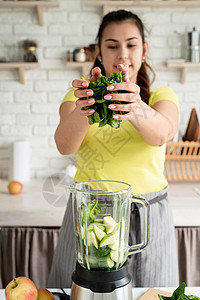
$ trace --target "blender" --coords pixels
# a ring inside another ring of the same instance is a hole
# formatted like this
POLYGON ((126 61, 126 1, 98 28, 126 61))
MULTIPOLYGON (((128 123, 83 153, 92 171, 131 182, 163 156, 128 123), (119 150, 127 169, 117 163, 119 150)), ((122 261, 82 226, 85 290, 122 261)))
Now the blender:
POLYGON ((146 200, 132 195, 131 188, 129 184, 123 182, 107 180, 92 180, 90 181, 78 182, 71 185, 73 214, 75 240, 76 258, 76 268, 72 276, 71 300, 76 300, 122 300, 120 299, 132 300, 132 285, 131 278, 127 271, 126 262, 128 256, 140 252, 147 246, 149 239, 149 205, 146 200), (140 206, 143 206, 143 218, 142 229, 143 233, 141 239, 138 244, 128 246, 131 203, 136 203, 140 206))

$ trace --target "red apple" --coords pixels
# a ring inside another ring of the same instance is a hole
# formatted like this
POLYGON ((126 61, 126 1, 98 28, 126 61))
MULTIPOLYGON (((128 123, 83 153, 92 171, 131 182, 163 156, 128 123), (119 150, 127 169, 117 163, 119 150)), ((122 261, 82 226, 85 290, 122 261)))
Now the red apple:
POLYGON ((38 295, 37 300, 54 300, 54 297, 52 293, 46 289, 42 288, 39 288, 38 291, 38 295))
POLYGON ((26 277, 18 277, 14 279, 6 286, 5 292, 5 296, 6 300, 37 300, 38 291, 33 281, 30 279, 26 277))
POLYGON ((17 194, 21 193, 21 192, 23 188, 23 184, 17 181, 11 181, 8 186, 8 189, 11 194, 17 194))

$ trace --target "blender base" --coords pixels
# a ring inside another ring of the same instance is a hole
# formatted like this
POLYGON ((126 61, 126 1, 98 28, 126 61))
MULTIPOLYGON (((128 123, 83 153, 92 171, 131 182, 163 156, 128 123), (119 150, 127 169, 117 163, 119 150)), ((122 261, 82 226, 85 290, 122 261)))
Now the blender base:
POLYGON ((98 293, 94 292, 87 288, 82 287, 74 283, 72 285, 71 296, 71 300, 117 300, 123 300, 121 299, 129 300, 133 300, 132 291, 132 282, 131 282, 126 285, 122 287, 116 288, 113 292, 107 293, 98 293))
POLYGON ((84 268, 78 263, 76 265, 76 269, 73 274, 72 277, 71 300, 123 300, 121 299, 129 300, 133 300, 132 293, 132 283, 131 278, 127 271, 126 264, 119 269, 115 270, 108 271, 98 270, 88 270, 84 268))

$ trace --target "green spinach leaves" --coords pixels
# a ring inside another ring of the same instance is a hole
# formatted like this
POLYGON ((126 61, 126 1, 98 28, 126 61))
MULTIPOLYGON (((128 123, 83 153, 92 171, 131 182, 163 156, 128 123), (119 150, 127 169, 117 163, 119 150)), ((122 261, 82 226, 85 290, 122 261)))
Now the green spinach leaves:
POLYGON ((88 120, 90 125, 97 123, 99 124, 99 127, 105 126, 107 124, 114 128, 119 128, 121 120, 117 120, 113 119, 113 115, 116 114, 123 114, 127 112, 121 112, 113 111, 108 108, 108 105, 112 103, 115 104, 119 104, 122 102, 118 101, 109 101, 104 99, 104 95, 114 93, 119 93, 119 91, 108 91, 106 87, 114 83, 119 83, 123 82, 123 75, 121 71, 118 74, 116 70, 108 79, 106 76, 101 76, 97 81, 93 81, 89 83, 89 85, 87 89, 92 89, 94 93, 92 97, 95 99, 95 103, 93 105, 85 107, 85 109, 93 109, 95 110, 94 114, 88 116, 88 120))
POLYGON ((196 296, 190 295, 185 295, 185 290, 186 284, 183 282, 173 293, 171 297, 161 296, 163 295, 158 295, 159 299, 162 300, 200 300, 200 298, 196 296))
MULTIPOLYGON (((100 213, 102 209, 101 206, 98 205, 98 201, 95 199, 91 201, 88 206, 86 210, 86 216, 87 226, 95 221, 96 217, 97 217, 98 213, 100 213)), ((82 226, 85 222, 85 217, 84 206, 82 206, 81 212, 82 222, 82 226)))

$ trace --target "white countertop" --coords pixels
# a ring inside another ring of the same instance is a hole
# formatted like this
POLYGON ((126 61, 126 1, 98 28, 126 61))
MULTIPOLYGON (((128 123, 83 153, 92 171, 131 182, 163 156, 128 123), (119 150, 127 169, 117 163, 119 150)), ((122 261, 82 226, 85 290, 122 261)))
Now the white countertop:
MULTIPOLYGON (((8 182, 4 180, 0 180, 0 226, 31 226, 52 227, 56 227, 61 225, 69 193, 65 185, 61 182, 57 180, 53 182, 45 179, 34 179, 27 183, 24 183, 24 187, 22 193, 18 195, 10 195, 7 189, 8 182)), ((195 188, 200 190, 200 183, 198 182, 191 183, 187 182, 181 183, 170 183, 168 192, 174 218, 174 222, 175 226, 200 226, 200 193, 196 192, 195 188)))
POLYGON ((62 221, 68 196, 65 186, 60 184, 56 185, 49 180, 41 179, 35 179, 23 184, 23 189, 21 194, 15 195, 9 194, 7 187, 9 182, 1 179, 0 186, 0 226, 39 226, 43 227, 50 226, 55 227, 60 226, 62 221), (58 203, 60 198, 62 203, 58 203))
POLYGON ((170 183, 169 186, 168 192, 168 196, 172 209, 172 210, 174 221, 175 226, 200 226, 200 182, 188 183, 190 182, 183 182, 181 183, 170 183))
MULTIPOLYGON (((133 300, 138 300, 148 289, 149 288, 133 288, 133 300)), ((185 294, 189 295, 193 295, 198 296, 200 297, 200 287, 186 287, 185 292, 185 294)), ((159 288, 159 290, 168 291, 168 292, 172 292, 176 289, 174 288, 159 288)), ((0 298, 1 300, 5 300, 4 290, 0 290, 0 298)), ((50 291, 55 292, 61 292, 61 290, 57 289, 49 289, 50 291)), ((69 294, 70 292, 70 290, 69 289, 65 289, 66 293, 69 294)))

